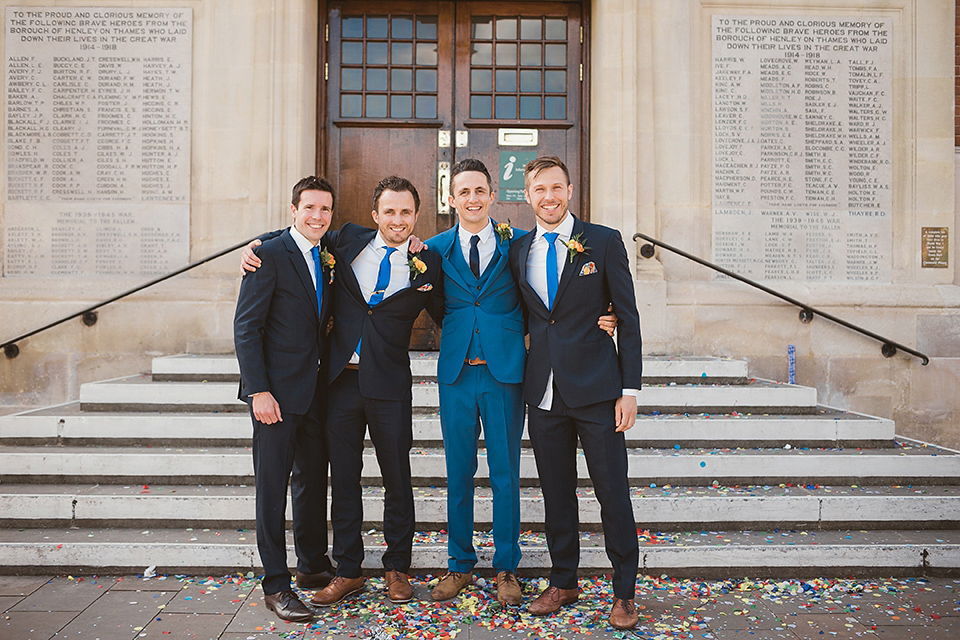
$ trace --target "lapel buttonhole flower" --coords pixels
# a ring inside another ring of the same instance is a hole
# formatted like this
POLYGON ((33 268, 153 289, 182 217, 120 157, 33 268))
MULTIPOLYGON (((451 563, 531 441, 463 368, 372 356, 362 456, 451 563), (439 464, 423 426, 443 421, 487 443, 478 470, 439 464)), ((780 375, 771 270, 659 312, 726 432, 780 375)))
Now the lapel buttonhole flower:
POLYGON ((334 257, 327 249, 323 249, 320 253, 321 268, 329 270, 329 279, 328 283, 332 284, 334 280, 335 268, 335 264, 336 262, 334 257))
POLYGON ((504 242, 513 238, 514 233, 509 218, 508 221, 496 224, 494 229, 498 236, 499 236, 500 242, 504 242))
POLYGON ((408 254, 409 259, 407 264, 410 269, 412 280, 427 271, 427 266, 417 255, 408 254))
POLYGON ((585 242, 582 238, 583 233, 581 232, 572 237, 569 241, 565 243, 568 250, 569 261, 572 263, 574 259, 578 254, 582 254, 586 255, 589 251, 591 249, 583 244, 585 242))

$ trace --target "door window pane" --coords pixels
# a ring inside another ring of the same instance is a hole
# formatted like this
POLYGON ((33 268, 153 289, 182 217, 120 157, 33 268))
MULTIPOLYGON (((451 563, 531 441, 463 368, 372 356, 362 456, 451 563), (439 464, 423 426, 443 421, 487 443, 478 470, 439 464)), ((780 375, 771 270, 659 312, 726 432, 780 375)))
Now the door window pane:
POLYGON ((517 71, 510 69, 498 69, 496 72, 496 92, 517 92, 517 71))
POLYGON ((367 17, 367 30, 366 37, 383 39, 387 38, 387 17, 367 17))
POLYGON ((341 90, 362 90, 363 86, 363 73, 362 69, 356 68, 343 68, 341 71, 341 90))
POLYGON ((343 94, 341 97, 341 117, 362 117, 362 96, 355 94, 343 94))
POLYGON ((413 64, 413 42, 393 42, 391 45, 391 64, 400 65, 409 65, 413 64))
POLYGON ((349 17, 342 20, 341 31, 343 37, 348 38, 363 38, 363 17, 349 17))
POLYGON ((545 23, 545 40, 566 40, 566 18, 546 18, 545 23))
POLYGON ((437 16, 417 16, 417 38, 423 40, 425 39, 436 40, 438 36, 437 21, 437 16))
POLYGON ((437 118, 437 100, 436 96, 417 96, 416 101, 416 118, 429 118, 433 119, 437 118))
POLYGON ((393 69, 391 72, 391 84, 390 89, 393 91, 413 91, 413 72, 409 69, 393 69))
POLYGON ((520 44, 520 66, 541 66, 541 45, 539 44, 520 44))
POLYGON ((520 119, 541 119, 540 104, 540 96, 520 96, 520 119))
POLYGON ((382 68, 367 68, 366 85, 365 87, 367 91, 387 91, 387 70, 382 68))
POLYGON ((488 119, 492 117, 491 106, 492 108, 492 100, 490 95, 480 96, 475 95, 471 96, 470 107, 470 117, 488 119))
POLYGON ((520 18, 520 39, 525 40, 540 40, 542 32, 542 23, 540 18, 520 18))
POLYGON ((383 42, 367 42, 367 53, 366 64, 387 64, 387 43, 383 42))
POLYGON ((382 118, 387 116, 387 96, 382 94, 368 94, 366 97, 366 117, 371 118, 382 118))
POLYGON ((363 64, 363 43, 359 42, 343 42, 341 46, 341 64, 363 64))
POLYGON ((416 65, 436 66, 438 58, 437 51, 437 45, 434 43, 417 43, 416 54, 416 65))
POLYGON ((390 101, 391 105, 390 110, 390 117, 395 118, 412 118, 412 96, 408 95, 392 95, 390 101))
POLYGON ((492 91, 492 71, 488 69, 475 69, 471 71, 471 91, 492 91))
POLYGON ((512 17, 510 18, 498 18, 496 22, 496 38, 499 40, 504 40, 517 39, 517 19, 512 17))
POLYGON ((472 47, 471 64, 476 66, 491 65, 492 63, 492 44, 486 43, 473 43, 472 47))
POLYGON ((498 43, 496 46, 496 66, 515 66, 517 63, 517 44, 502 44, 498 43))
POLYGON ((437 71, 430 69, 418 69, 416 72, 416 88, 417 92, 437 92, 437 71))
POLYGON ((551 70, 545 72, 545 76, 546 84, 545 88, 546 92, 555 93, 564 93, 566 90, 566 71, 561 71, 551 70))
POLYGON ((413 22, 410 16, 394 16, 391 20, 391 37, 395 39, 409 39, 413 37, 413 22))
POLYGON ((565 44, 547 44, 545 47, 545 62, 546 66, 566 66, 566 51, 567 49, 565 44))
POLYGON ((471 21, 471 38, 475 40, 489 40, 493 38, 492 17, 488 16, 472 16, 471 21))
POLYGON ((520 73, 520 90, 523 92, 535 92, 539 93, 541 90, 541 71, 537 70, 522 70, 520 73))
POLYGON ((514 96, 501 96, 497 95, 495 99, 496 109, 495 117, 499 119, 506 118, 517 118, 517 98, 514 96))
POLYGON ((547 96, 544 101, 545 113, 544 117, 547 119, 566 119, 566 98, 564 97, 547 96))

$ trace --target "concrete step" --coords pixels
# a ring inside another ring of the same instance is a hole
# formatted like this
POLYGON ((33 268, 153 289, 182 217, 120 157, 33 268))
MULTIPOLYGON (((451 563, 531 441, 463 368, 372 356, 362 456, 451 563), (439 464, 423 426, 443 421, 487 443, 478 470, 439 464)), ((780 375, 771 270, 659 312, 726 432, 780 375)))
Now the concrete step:
MULTIPOLYGON (((629 447, 672 447, 677 444, 683 447, 782 447, 786 445, 816 447, 890 447, 894 441, 894 421, 819 406, 812 414, 729 413, 717 414, 639 414, 636 426, 625 434, 629 447)), ((250 443, 251 427, 249 415, 243 412, 201 413, 179 412, 172 413, 140 412, 135 414, 115 412, 81 412, 79 401, 69 404, 0 417, 0 444, 83 444, 213 446, 242 446, 250 443)), ((439 446, 443 439, 436 412, 415 414, 413 429, 414 443, 419 446, 439 446)))
MULTIPOLYGON (((922 575, 929 572, 956 572, 960 567, 960 531, 728 531, 665 533, 642 531, 640 535, 640 573, 710 578, 734 575, 781 576, 922 575)), ((260 569, 254 530, 147 529, 139 528, 105 529, 61 528, 0 529, 0 572, 21 574, 76 573, 138 573, 153 565, 159 573, 231 573, 260 569)), ((412 571, 418 573, 444 569, 448 560, 444 535, 428 531, 415 536, 412 571)), ((549 569, 549 559, 543 533, 525 532, 521 540, 523 555, 520 565, 521 575, 544 575, 549 569)), ((584 573, 610 572, 601 534, 586 531, 580 535, 580 568, 584 573)), ((366 534, 364 567, 374 573, 382 570, 383 537, 378 531, 366 534)), ((489 532, 475 534, 480 569, 490 567, 494 550, 489 532)), ((287 559, 295 558, 289 533, 287 559)))
MULTIPOLYGON (((960 487, 909 487, 748 486, 744 487, 708 487, 632 488, 632 498, 638 527, 666 531, 705 527, 744 529, 773 528, 841 529, 845 528, 878 529, 956 528, 960 520, 960 487)), ((17 528, 47 526, 160 526, 253 528, 255 518, 255 495, 253 486, 85 485, 2 485, 0 495, 0 526, 17 528)), ((414 490, 418 527, 447 528, 446 489, 418 487, 414 490)), ((544 515, 541 489, 529 486, 521 491, 522 529, 542 530, 544 515)), ((598 531, 600 523, 599 505, 590 487, 578 490, 581 529, 598 531)), ((363 494, 365 520, 373 527, 382 527, 384 490, 379 487, 366 487, 363 494)), ((475 526, 488 529, 492 522, 492 493, 488 487, 479 487, 475 495, 475 526)), ((287 520, 293 520, 288 500, 287 520)))
MULTIPOLYGON (((722 381, 730 383, 745 382, 749 379, 746 361, 712 357, 644 356, 644 380, 651 382, 662 380, 681 382, 722 381)), ((151 370, 154 379, 160 381, 239 381, 239 365, 234 355, 203 355, 181 354, 153 358, 151 370)), ((420 378, 436 378, 438 352, 410 352, 411 370, 414 376, 420 378)))
MULTIPOLYGON (((917 484, 951 485, 960 483, 960 456, 955 452, 901 439, 894 448, 870 450, 854 449, 628 449, 629 478, 636 484, 710 485, 757 484, 822 484, 892 485, 917 484)), ((249 448, 99 447, 51 446, 0 446, 0 482, 23 483, 100 483, 111 484, 142 483, 145 477, 155 484, 249 484, 252 478, 252 457, 249 448)), ((420 486, 442 485, 446 476, 443 450, 435 448, 416 448, 410 453, 414 482, 420 486)), ((526 449, 521 455, 521 482, 526 485, 539 484, 533 453, 526 449)), ((363 474, 365 482, 378 484, 380 474, 373 449, 365 450, 363 474)), ((589 483, 585 460, 581 454, 577 457, 578 475, 584 485, 589 483)), ((487 476, 486 458, 482 454, 478 461, 478 482, 483 485, 487 476)))
MULTIPOLYGON (((710 384, 663 384, 644 386, 638 399, 638 412, 642 414, 685 412, 760 412, 793 414, 814 412, 817 405, 816 389, 759 380, 753 380, 744 385, 710 384)), ((206 411, 247 412, 247 405, 237 399, 237 384, 232 382, 154 382, 150 376, 138 375, 84 384, 80 388, 81 411, 174 411, 197 412, 206 411)), ((413 406, 416 411, 435 410, 439 407, 438 385, 434 382, 413 382, 413 406)))

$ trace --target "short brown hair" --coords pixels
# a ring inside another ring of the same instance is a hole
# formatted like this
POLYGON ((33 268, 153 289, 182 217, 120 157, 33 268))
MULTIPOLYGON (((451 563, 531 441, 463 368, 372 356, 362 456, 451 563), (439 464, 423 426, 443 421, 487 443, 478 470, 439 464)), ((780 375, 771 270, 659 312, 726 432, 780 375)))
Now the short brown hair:
POLYGON ((566 166, 560 158, 556 156, 541 156, 527 163, 524 169, 524 179, 525 187, 529 186, 529 182, 543 171, 551 168, 558 167, 562 169, 565 175, 567 185, 571 184, 569 171, 566 166))
POLYGON ((382 179, 376 186, 373 195, 373 209, 378 212, 379 201, 381 196, 384 191, 388 190, 396 192, 409 192, 413 197, 415 205, 415 212, 419 212, 420 202, 420 198, 416 188, 408 179, 393 175, 382 179))
POLYGON ((301 195, 304 191, 313 190, 330 193, 331 197, 331 210, 335 201, 335 196, 332 185, 324 178, 315 176, 307 176, 296 183, 292 191, 292 197, 291 202, 294 207, 298 207, 301 195))

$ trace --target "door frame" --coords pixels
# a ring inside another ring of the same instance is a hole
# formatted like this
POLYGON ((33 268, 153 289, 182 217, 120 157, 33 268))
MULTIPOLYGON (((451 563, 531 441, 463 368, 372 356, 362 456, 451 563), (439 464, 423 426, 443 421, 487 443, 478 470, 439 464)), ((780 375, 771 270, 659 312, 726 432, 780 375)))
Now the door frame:
MULTIPOLYGON (((579 175, 570 176, 574 185, 578 208, 574 211, 578 217, 588 222, 590 218, 590 174, 591 160, 589 152, 590 95, 591 41, 591 0, 524 0, 524 4, 537 4, 544 2, 571 4, 579 4, 581 8, 581 42, 582 74, 580 90, 580 117, 578 142, 579 146, 580 168, 579 175)), ((328 101, 327 82, 328 75, 329 9, 328 0, 318 0, 318 44, 316 134, 315 165, 317 175, 325 175, 327 168, 327 147, 329 143, 330 133, 327 128, 328 101)), ((443 2, 448 1, 452 4, 456 4, 456 0, 439 0, 443 2)), ((353 0, 356 4, 362 4, 365 0, 353 0)), ((454 75, 458 71, 454 64, 454 75)))

